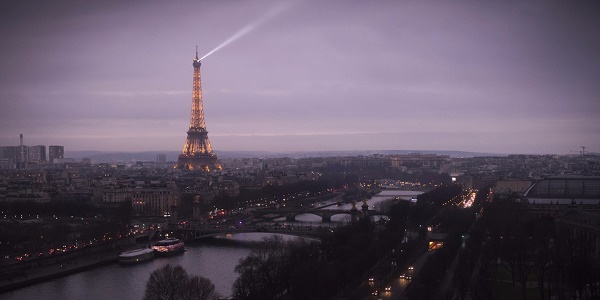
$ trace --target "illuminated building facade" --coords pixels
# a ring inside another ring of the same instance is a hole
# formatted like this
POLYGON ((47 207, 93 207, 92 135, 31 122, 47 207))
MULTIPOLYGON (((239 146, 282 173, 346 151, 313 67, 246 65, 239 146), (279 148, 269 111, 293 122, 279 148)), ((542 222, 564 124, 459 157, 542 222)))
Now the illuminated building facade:
POLYGON ((108 186, 102 188, 99 192, 101 195, 103 203, 115 203, 115 202, 119 203, 132 200, 132 189, 130 188, 119 186, 108 186))
POLYGON ((174 183, 168 183, 164 184, 161 183, 157 184, 143 184, 133 189, 131 193, 133 214, 137 216, 165 217, 170 216, 171 212, 170 206, 177 203, 178 195, 177 188, 174 183))
POLYGON ((203 110, 200 69, 201 63, 196 49, 196 57, 193 61, 193 82, 192 105, 190 124, 185 143, 182 152, 179 156, 175 168, 181 169, 209 171, 214 170, 221 170, 222 168, 217 161, 217 157, 213 152, 210 142, 208 138, 208 133, 206 129, 203 110))

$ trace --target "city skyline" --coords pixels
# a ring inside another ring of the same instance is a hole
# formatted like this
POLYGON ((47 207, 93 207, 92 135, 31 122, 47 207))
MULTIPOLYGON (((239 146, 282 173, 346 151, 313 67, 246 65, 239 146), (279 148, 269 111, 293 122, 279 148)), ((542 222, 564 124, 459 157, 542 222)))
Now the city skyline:
POLYGON ((133 151, 179 151, 188 129, 192 88, 192 63, 196 44, 202 56, 227 41, 231 42, 202 60, 204 113, 213 148, 218 151, 322 151, 419 149, 502 153, 571 154, 586 146, 588 152, 600 152, 600 86, 599 36, 595 32, 599 26, 599 6, 591 1, 568 3, 553 1, 490 3, 452 1, 443 3, 298 1, 202 2, 163 3, 159 1, 83 3, 72 1, 37 3, 32 1, 8 1, 2 4, 0 34, 5 41, 0 72, 0 146, 18 145, 21 132, 27 146, 61 144, 68 150, 133 151))

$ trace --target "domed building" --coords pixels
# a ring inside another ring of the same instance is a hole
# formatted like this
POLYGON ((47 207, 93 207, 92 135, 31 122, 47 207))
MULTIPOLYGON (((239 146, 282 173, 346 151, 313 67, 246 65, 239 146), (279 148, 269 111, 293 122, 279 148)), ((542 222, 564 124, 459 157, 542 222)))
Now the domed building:
POLYGON ((564 176, 560 177, 549 177, 541 180, 533 184, 524 194, 529 204, 550 204, 583 205, 600 205, 600 176, 564 176))

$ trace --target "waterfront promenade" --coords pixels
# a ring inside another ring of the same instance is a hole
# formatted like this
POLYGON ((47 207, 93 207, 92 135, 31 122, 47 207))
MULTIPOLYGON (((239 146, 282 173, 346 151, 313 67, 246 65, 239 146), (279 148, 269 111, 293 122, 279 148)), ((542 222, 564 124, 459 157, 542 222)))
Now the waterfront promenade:
POLYGON ((1 273, 4 275, 0 279, 0 293, 6 292, 27 286, 33 284, 49 280, 87 270, 96 267, 116 262, 118 255, 124 250, 120 249, 109 250, 87 253, 72 257, 68 257, 63 259, 57 259, 52 263, 42 266, 37 266, 26 268, 21 268, 1 273))
POLYGON ((110 264, 116 262, 118 255, 124 251, 142 247, 147 247, 148 243, 142 244, 135 244, 133 237, 130 237, 103 243, 97 246, 78 250, 71 252, 38 258, 34 258, 29 260, 0 266, 0 293, 6 292, 41 282, 47 281, 64 276, 80 272, 104 265, 110 264))

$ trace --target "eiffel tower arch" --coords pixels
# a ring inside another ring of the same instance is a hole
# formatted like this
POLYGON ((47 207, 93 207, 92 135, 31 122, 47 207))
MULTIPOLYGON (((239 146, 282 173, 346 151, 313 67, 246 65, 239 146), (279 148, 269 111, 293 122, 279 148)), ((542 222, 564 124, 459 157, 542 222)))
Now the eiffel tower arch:
POLYGON ((199 170, 208 172, 212 170, 222 170, 222 166, 218 163, 217 158, 212 149, 208 136, 208 132, 206 129, 203 110, 200 69, 201 63, 198 57, 198 52, 196 46, 196 56, 193 62, 193 69, 194 67, 193 78, 192 105, 189 130, 187 132, 187 137, 182 151, 174 168, 178 169, 199 170))

